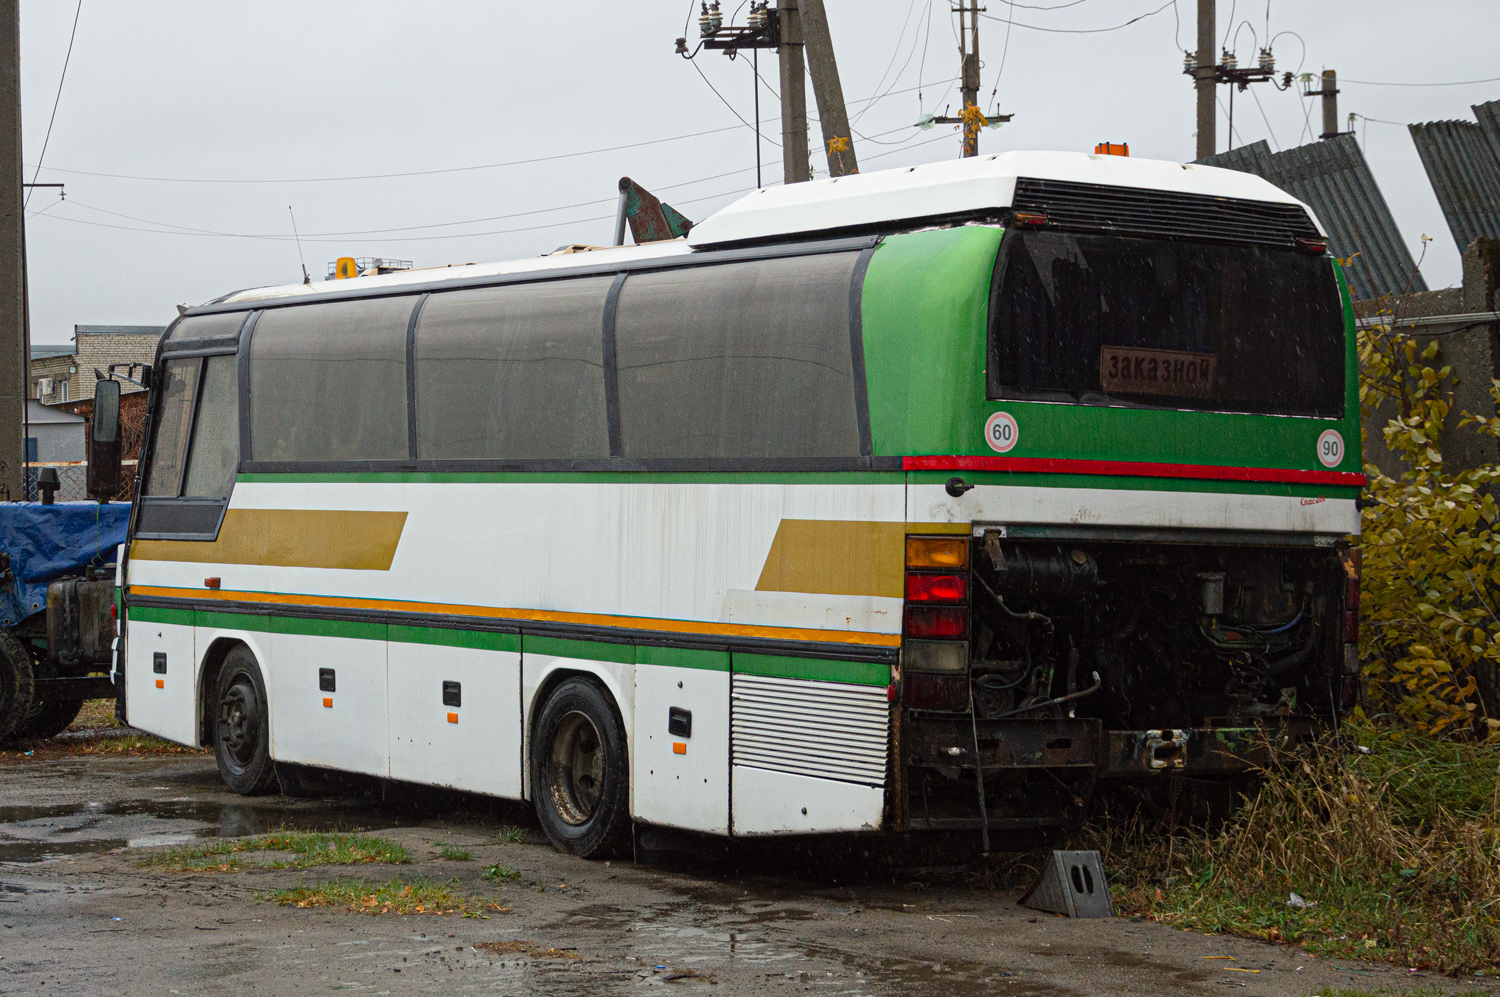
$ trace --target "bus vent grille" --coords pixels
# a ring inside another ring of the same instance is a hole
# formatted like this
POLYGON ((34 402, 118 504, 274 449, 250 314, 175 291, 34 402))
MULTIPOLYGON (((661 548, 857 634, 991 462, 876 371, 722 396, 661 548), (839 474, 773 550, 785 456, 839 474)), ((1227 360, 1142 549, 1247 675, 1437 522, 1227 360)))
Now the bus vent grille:
POLYGON ((1242 243, 1292 248, 1298 239, 1323 240, 1305 209, 1299 205, 1036 178, 1018 178, 1012 205, 1014 211, 1045 215, 1047 228, 1242 243))
POLYGON ((889 712, 886 688, 827 682, 736 674, 732 678, 731 735, 731 764, 883 788, 886 779, 889 712))

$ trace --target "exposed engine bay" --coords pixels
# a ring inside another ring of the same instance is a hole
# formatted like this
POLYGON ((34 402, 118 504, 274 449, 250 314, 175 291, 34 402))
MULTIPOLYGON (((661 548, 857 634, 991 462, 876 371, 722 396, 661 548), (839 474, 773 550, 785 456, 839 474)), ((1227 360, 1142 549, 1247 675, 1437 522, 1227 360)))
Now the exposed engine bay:
POLYGON ((1354 700, 1356 673, 1358 562, 1343 542, 1266 545, 1166 542, 1155 539, 1029 539, 979 529, 972 538, 909 537, 899 731, 901 765, 895 817, 903 828, 1010 830, 1047 829, 1082 821, 1100 787, 1108 785, 1139 800, 1166 796, 1175 808, 1183 779, 1220 797, 1284 747, 1315 735, 1354 700))
POLYGON ((1343 570, 1333 551, 1325 548, 1188 547, 1183 545, 1008 543, 991 532, 973 553, 971 673, 974 710, 979 719, 1023 715, 1099 717, 1110 728, 1175 728, 1234 724, 1268 716, 1329 712, 1341 685, 1343 570))

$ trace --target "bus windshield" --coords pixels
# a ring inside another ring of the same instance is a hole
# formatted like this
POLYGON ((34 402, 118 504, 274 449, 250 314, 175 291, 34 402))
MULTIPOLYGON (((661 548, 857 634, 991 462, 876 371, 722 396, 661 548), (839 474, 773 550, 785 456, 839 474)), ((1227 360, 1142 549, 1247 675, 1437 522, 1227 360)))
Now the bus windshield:
POLYGON ((1342 417, 1344 407, 1345 347, 1341 297, 1330 260, 1288 248, 1014 229, 1004 237, 996 264, 991 298, 987 386, 990 399, 1015 398, 1303 416, 1342 417))

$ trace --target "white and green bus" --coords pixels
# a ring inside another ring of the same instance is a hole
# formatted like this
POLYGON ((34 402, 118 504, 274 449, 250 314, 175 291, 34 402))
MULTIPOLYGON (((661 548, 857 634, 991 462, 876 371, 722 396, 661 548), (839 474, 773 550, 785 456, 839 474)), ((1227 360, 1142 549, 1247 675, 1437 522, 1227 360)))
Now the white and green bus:
POLYGON ((243 794, 272 791, 280 768, 311 767, 531 801, 552 842, 579 855, 605 854, 647 824, 729 836, 1054 828, 1079 819, 1097 786, 1234 778, 1271 743, 1332 723, 1354 694, 1357 498, 1361 484, 1353 331, 1348 293, 1318 222, 1303 204, 1254 176, 1193 165, 1060 153, 1013 153, 755 191, 671 242, 238 292, 184 312, 166 333, 153 374, 149 429, 123 573, 123 634, 116 675, 129 724, 183 744, 213 746, 224 781, 243 794))

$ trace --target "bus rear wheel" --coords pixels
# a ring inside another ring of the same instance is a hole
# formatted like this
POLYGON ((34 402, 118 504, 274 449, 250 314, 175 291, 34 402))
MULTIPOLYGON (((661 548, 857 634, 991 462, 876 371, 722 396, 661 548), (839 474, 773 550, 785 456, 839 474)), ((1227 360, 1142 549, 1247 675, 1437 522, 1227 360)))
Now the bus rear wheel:
POLYGON ((607 694, 597 683, 585 678, 570 678, 558 686, 546 700, 537 723, 531 761, 531 786, 539 822, 556 849, 584 857, 599 857, 620 852, 628 842, 630 830, 627 757, 623 727, 607 694))
POLYGON ((269 726, 265 684, 253 654, 242 644, 229 652, 220 668, 215 685, 213 734, 216 759, 221 777, 228 787, 242 795, 262 795, 276 787, 275 767, 269 752, 269 726))

